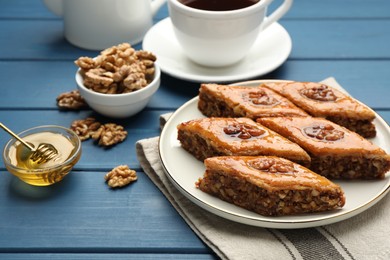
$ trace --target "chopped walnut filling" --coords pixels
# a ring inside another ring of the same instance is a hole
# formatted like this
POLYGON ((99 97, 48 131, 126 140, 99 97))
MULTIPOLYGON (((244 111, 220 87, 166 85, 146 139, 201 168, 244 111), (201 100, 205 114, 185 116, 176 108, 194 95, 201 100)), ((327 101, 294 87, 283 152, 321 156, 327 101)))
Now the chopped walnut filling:
POLYGON ((137 180, 137 176, 136 171, 132 170, 126 165, 122 165, 118 166, 113 169, 108 173, 104 177, 107 183, 110 187, 115 188, 123 187, 137 180))
POLYGON ((140 89, 148 85, 152 81, 155 72, 154 63, 156 60, 156 56, 150 52, 144 51, 143 50, 137 51, 130 46, 127 42, 104 50, 94 59, 87 57, 81 57, 75 61, 76 65, 81 68, 83 77, 83 82, 86 87, 97 92, 107 94, 118 94, 132 92, 140 89))
POLYGON ((390 168, 390 162, 385 159, 378 156, 344 156, 334 157, 324 155, 326 156, 312 156, 312 163, 310 167, 311 170, 320 174, 328 178, 335 179, 383 179, 390 168))
POLYGON ((231 136, 232 137, 237 137, 241 139, 249 139, 253 137, 258 137, 264 134, 265 132, 264 130, 256 128, 253 126, 242 124, 237 124, 239 123, 235 124, 232 124, 227 126, 223 128, 224 133, 231 136))
POLYGON ((301 90, 301 95, 302 95, 310 99, 321 101, 335 101, 337 100, 337 96, 334 93, 332 89, 325 85, 321 85, 319 86, 301 90))
POLYGON ((344 132, 336 129, 332 126, 328 124, 324 125, 319 125, 307 127, 303 129, 304 134, 312 138, 322 141, 336 141, 341 139, 344 138, 344 132))
POLYGON ((73 90, 73 91, 60 94, 57 98, 57 106, 63 109, 68 109, 77 110, 88 106, 84 99, 80 94, 78 90, 73 90))
POLYGON ((376 136, 376 130, 375 126, 371 120, 367 120, 363 119, 363 120, 348 118, 343 117, 339 116, 329 116, 325 118, 337 124, 345 127, 352 131, 353 131, 359 134, 365 138, 372 138, 376 136))
POLYGON ((318 212, 337 209, 343 206, 345 202, 342 190, 328 191, 320 191, 316 189, 288 190, 290 189, 269 191, 261 187, 255 185, 247 181, 243 178, 236 178, 235 176, 225 175, 221 172, 210 170, 206 170, 204 176, 196 182, 196 187, 203 191, 219 198, 225 201, 255 212, 262 215, 269 216, 292 215, 297 214, 314 212, 318 212))

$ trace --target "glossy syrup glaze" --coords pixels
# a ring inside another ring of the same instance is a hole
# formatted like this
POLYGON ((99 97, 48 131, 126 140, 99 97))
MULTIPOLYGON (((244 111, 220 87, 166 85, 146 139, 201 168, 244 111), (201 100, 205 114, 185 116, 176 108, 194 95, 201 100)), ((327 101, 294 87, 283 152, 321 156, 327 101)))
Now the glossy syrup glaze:
POLYGON ((309 82, 275 82, 273 83, 266 83, 261 86, 263 86, 273 90, 284 96, 290 100, 295 104, 313 116, 319 116, 323 117, 328 116, 343 116, 358 119, 362 119, 371 120, 375 118, 375 113, 366 106, 349 96, 336 89, 321 83, 309 82))
POLYGON ((182 130, 189 131, 200 136, 212 145, 228 155, 275 155, 290 159, 307 161, 311 160, 305 151, 296 144, 276 133, 248 118, 204 118, 189 121, 179 125, 178 128, 182 130))
POLYGON ((208 84, 202 84, 200 92, 206 92, 208 95, 217 97, 217 98, 226 102, 228 106, 241 111, 241 114, 245 114, 246 117, 255 118, 263 116, 308 116, 308 114, 284 97, 278 94, 273 91, 263 87, 227 86, 228 85, 208 84))
POLYGON ((289 118, 266 118, 258 119, 259 122, 264 125, 295 142, 311 154, 320 155, 332 154, 349 155, 380 154, 386 154, 383 150, 357 134, 347 129, 325 119, 308 117, 306 118, 291 117, 289 118))

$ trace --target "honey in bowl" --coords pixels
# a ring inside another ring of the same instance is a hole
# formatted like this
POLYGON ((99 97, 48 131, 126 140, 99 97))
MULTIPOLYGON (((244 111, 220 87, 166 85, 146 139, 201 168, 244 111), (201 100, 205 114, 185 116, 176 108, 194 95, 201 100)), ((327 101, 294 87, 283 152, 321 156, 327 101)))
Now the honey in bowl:
POLYGON ((34 147, 36 147, 42 143, 47 143, 53 145, 59 153, 56 156, 46 162, 38 163, 31 159, 32 152, 27 149, 24 145, 14 139, 10 140, 4 148, 3 157, 7 170, 23 181, 32 185, 41 186, 47 186, 61 181, 70 171, 80 158, 81 154, 81 142, 77 135, 69 129, 58 126, 42 126, 26 130, 18 135, 34 147))

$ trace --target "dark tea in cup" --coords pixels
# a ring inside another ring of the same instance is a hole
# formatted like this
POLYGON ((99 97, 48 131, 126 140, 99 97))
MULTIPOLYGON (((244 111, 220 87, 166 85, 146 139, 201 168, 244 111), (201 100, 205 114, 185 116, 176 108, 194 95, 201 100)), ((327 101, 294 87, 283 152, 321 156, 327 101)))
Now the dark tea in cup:
POLYGON ((245 8, 255 4, 261 0, 180 0, 178 1, 189 7, 208 11, 228 11, 245 8))

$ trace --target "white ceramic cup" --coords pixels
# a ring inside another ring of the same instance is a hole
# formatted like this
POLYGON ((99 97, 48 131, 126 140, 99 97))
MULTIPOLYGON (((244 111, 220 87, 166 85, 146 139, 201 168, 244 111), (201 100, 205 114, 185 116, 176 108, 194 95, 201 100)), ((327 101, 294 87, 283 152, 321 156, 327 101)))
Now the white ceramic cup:
POLYGON ((82 48, 93 50, 100 50, 125 42, 132 44, 140 43, 148 29, 153 25, 153 17, 166 0, 43 0, 49 10, 64 18, 64 30, 65 38, 72 44, 82 48))
POLYGON ((281 18, 291 7, 293 0, 286 0, 270 15, 266 16, 267 7, 274 0, 262 0, 248 7, 229 11, 209 11, 192 8, 185 5, 178 0, 168 0, 169 13, 172 21, 174 31, 177 39, 187 57, 196 63, 205 66, 218 67, 231 65, 243 59, 250 49, 259 35, 259 33, 281 18))

